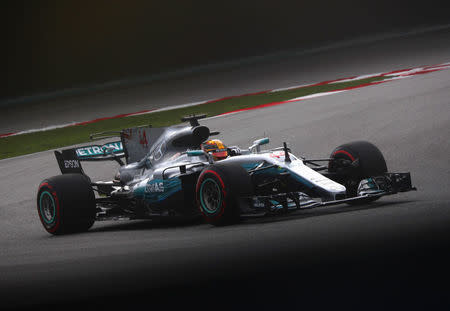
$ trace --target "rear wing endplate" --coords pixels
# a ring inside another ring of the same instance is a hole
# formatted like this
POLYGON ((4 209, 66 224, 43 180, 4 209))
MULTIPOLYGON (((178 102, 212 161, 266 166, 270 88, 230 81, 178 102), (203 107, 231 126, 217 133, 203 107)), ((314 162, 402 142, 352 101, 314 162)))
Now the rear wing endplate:
POLYGON ((121 165, 123 165, 121 158, 125 157, 125 154, 121 140, 100 145, 92 145, 75 148, 67 149, 61 151, 55 151, 55 155, 62 174, 75 173, 84 174, 81 163, 81 161, 105 161, 112 160, 117 162, 121 165))

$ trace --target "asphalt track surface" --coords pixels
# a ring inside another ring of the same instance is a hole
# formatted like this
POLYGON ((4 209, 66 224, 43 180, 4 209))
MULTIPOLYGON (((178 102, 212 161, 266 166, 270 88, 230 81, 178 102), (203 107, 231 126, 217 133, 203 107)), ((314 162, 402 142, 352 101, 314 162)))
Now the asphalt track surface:
MULTIPOLYGON (((383 198, 371 204, 357 207, 344 205, 302 211, 290 216, 250 220, 232 226, 216 228, 203 223, 169 224, 146 221, 99 222, 87 233, 56 237, 47 234, 40 224, 35 205, 36 188, 42 179, 59 173, 51 151, 0 161, 2 184, 0 191, 0 294, 3 307, 34 308, 39 305, 54 309, 69 306, 86 309, 105 307, 130 308, 179 307, 243 309, 254 308, 339 308, 378 309, 418 308, 437 309, 450 307, 450 254, 450 167, 450 69, 318 98, 206 120, 202 123, 222 132, 221 137, 230 145, 248 146, 255 138, 270 136, 270 147, 277 147, 286 141, 295 154, 310 157, 325 157, 339 144, 362 139, 375 143, 384 153, 390 171, 398 172, 411 171, 416 191, 383 198)), ((263 68, 254 68, 254 75, 243 76, 236 72, 240 79, 248 79, 248 89, 240 91, 288 86, 294 81, 280 78, 282 69, 290 68, 292 77, 299 73, 299 82, 312 82, 366 73, 382 72, 416 66, 448 62, 450 55, 450 35, 448 31, 410 38, 400 42, 380 42, 363 48, 340 50, 291 61, 302 66, 270 64, 263 68), (305 76, 305 68, 309 68, 310 80, 305 76), (265 75, 255 75, 258 70, 264 71, 265 75), (252 77, 262 82, 258 86, 252 77)), ((110 179, 113 175, 114 164, 84 166, 94 179, 110 179)), ((193 77, 192 87, 208 90, 208 85, 196 85, 193 77)))

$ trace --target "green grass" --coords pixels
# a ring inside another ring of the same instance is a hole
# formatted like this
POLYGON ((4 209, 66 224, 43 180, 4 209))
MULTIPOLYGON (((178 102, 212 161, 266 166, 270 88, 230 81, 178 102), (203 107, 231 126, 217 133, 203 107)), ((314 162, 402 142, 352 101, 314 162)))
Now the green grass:
POLYGON ((0 159, 8 158, 17 156, 81 143, 88 142, 90 134, 105 131, 119 131, 125 128, 151 124, 154 127, 159 127, 172 125, 180 123, 180 118, 186 115, 205 113, 209 116, 213 116, 227 112, 274 102, 278 102, 316 93, 331 91, 365 84, 382 80, 386 77, 374 77, 366 79, 339 83, 310 86, 277 92, 235 97, 201 105, 154 113, 116 119, 105 120, 90 124, 74 126, 45 131, 0 138, 0 159))

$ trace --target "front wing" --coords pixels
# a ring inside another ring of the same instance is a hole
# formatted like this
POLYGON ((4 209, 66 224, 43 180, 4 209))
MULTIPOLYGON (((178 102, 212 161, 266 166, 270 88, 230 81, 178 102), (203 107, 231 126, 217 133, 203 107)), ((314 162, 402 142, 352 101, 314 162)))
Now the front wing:
POLYGON ((386 173, 385 175, 368 178, 361 181, 358 191, 358 196, 354 197, 330 201, 323 201, 319 198, 312 198, 300 192, 281 193, 259 196, 250 198, 250 203, 247 210, 243 211, 245 215, 250 216, 264 214, 277 214, 294 210, 341 204, 346 203, 365 203, 383 196, 395 194, 401 192, 413 191, 418 190, 412 186, 410 173, 386 173))

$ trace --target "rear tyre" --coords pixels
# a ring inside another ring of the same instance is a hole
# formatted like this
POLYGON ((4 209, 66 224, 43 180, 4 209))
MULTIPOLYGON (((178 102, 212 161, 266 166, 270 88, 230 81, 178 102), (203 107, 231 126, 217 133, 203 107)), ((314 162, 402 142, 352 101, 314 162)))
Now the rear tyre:
POLYGON ((38 189, 37 198, 37 208, 40 219, 47 232, 57 235, 78 232, 86 231, 94 224, 96 212, 95 196, 90 181, 86 176, 79 174, 65 174, 52 177, 42 181, 38 189))
POLYGON ((250 176, 242 166, 229 163, 225 164, 216 163, 205 168, 200 175, 197 181, 196 188, 196 200, 201 213, 206 222, 216 226, 227 225, 239 222, 240 218, 240 205, 243 203, 241 197, 250 196, 253 194, 253 188, 250 176))
MULTIPOLYGON (((343 183, 347 189, 347 197, 356 197, 359 183, 362 179, 374 176, 382 175, 387 172, 387 166, 384 158, 380 150, 374 145, 366 141, 355 141, 340 146, 334 149, 330 157, 336 161, 330 161, 329 167, 329 171, 335 173, 340 173, 340 176, 337 181, 343 183), (353 162, 353 166, 349 164, 353 162)), ((351 205, 371 202, 376 200, 380 197, 375 198, 369 198, 366 200, 354 202, 349 202, 351 205)))

